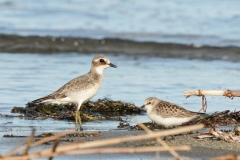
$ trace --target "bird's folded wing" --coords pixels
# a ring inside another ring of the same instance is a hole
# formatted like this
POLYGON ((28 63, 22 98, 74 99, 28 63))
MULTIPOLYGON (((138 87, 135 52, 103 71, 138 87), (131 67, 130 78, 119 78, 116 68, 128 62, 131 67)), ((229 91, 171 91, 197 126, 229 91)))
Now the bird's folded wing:
POLYGON ((90 83, 85 83, 87 82, 91 82, 88 75, 84 75, 73 79, 64 85, 56 91, 48 95, 41 98, 37 99, 31 102, 36 103, 40 103, 46 100, 51 99, 61 99, 66 97, 69 93, 76 92, 80 90, 82 90, 86 89, 91 86, 90 83))

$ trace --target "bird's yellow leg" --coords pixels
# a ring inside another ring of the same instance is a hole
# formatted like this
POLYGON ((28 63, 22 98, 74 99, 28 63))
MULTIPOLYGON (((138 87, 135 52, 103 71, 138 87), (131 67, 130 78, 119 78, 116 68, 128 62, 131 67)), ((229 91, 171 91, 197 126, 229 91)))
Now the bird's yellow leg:
POLYGON ((78 121, 79 119, 80 131, 84 130, 83 129, 81 120, 80 111, 78 111, 79 115, 78 117, 79 117, 78 121))
POLYGON ((75 130, 78 131, 78 125, 79 113, 78 115, 79 110, 76 111, 75 120, 75 130))

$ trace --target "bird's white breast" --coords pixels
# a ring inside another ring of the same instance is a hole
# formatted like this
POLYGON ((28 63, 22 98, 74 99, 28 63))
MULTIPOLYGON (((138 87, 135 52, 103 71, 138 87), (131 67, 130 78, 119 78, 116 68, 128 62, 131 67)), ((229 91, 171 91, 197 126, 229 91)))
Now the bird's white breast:
POLYGON ((75 92, 69 94, 68 97, 71 101, 78 103, 82 103, 87 100, 91 98, 95 95, 96 95, 97 92, 100 86, 96 85, 96 86, 89 88, 88 89, 75 92))
POLYGON ((58 104, 71 103, 76 103, 80 105, 85 101, 91 98, 95 95, 96 95, 97 92, 100 86, 101 85, 96 85, 92 87, 87 89, 73 92, 69 93, 68 93, 66 97, 61 99, 49 99, 42 102, 47 103, 54 103, 58 104))
POLYGON ((151 120, 160 125, 169 126, 181 125, 181 124, 189 121, 195 117, 189 117, 181 118, 173 117, 163 118, 162 116, 154 114, 155 115, 150 115, 152 114, 148 115, 151 120))

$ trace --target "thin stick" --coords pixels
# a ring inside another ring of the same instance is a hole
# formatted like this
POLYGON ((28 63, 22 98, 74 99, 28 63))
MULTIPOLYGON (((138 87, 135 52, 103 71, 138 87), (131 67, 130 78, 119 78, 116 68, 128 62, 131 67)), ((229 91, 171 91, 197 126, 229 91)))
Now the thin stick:
POLYGON ((62 132, 52 136, 48 137, 45 138, 35 142, 36 143, 32 143, 31 147, 32 147, 43 144, 44 143, 54 140, 67 135, 70 134, 77 132, 74 130, 76 129, 72 129, 65 132, 62 132))
MULTIPOLYGON (((52 153, 54 153, 56 149, 56 148, 58 145, 60 141, 59 137, 55 142, 53 148, 52 153)), ((53 156, 51 156, 50 155, 49 160, 52 160, 53 158, 53 156)))
MULTIPOLYGON (((54 135, 50 137, 45 137, 47 138, 42 139, 31 144, 30 145, 29 147, 34 147, 38 145, 40 145, 47 142, 51 141, 64 136, 75 132, 76 131, 72 129, 65 132, 62 132, 58 134, 54 135)), ((14 154, 15 153, 16 153, 24 149, 24 146, 16 148, 15 148, 4 155, 4 157, 8 157, 14 154)))
MULTIPOLYGON (((65 155, 88 154, 95 154, 112 153, 135 153, 158 152, 158 151, 161 152, 168 151, 168 149, 158 146, 154 146, 156 147, 147 147, 129 148, 130 147, 124 148, 102 148, 90 149, 78 150, 70 151, 63 153, 65 152, 55 154, 54 156, 63 155, 63 154, 65 155)), ((184 151, 189 151, 192 149, 188 146, 175 146, 170 148, 173 150, 184 151)))
POLYGON ((24 151, 23 155, 27 155, 29 150, 31 147, 32 139, 34 138, 35 130, 36 129, 33 129, 31 134, 28 139, 28 143, 25 149, 25 153, 24 151))
MULTIPOLYGON (((168 144, 164 143, 166 142, 164 141, 160 138, 156 138, 156 141, 160 143, 163 147, 169 151, 176 159, 181 160, 182 160, 182 159, 178 153, 170 147, 169 148, 168 144)), ((147 132, 147 133, 152 134, 153 132, 143 124, 136 119, 134 119, 135 123, 136 123, 143 129, 147 132)))
MULTIPOLYGON (((189 131, 198 130, 204 128, 204 125, 200 124, 196 125, 190 126, 174 129, 170 129, 166 131, 155 132, 151 134, 146 134, 142 135, 125 137, 115 138, 103 140, 95 141, 86 143, 82 143, 68 144, 59 146, 56 150, 56 153, 66 152, 77 149, 82 149, 94 147, 99 147, 104 146, 117 144, 126 142, 135 141, 145 140, 149 139, 153 139, 159 137, 172 135, 180 133, 189 132, 189 131)), ((13 158, 25 159, 30 158, 50 157, 47 155, 50 155, 52 153, 52 149, 44 149, 46 150, 42 150, 26 155, 28 156, 20 156, 12 157, 13 158)), ((8 160, 11 160, 11 157, 8 157, 7 156, 8 160)))
POLYGON ((240 91, 224 90, 185 90, 184 93, 184 97, 185 95, 187 99, 188 97, 193 96, 201 96, 205 95, 206 97, 206 95, 217 96, 225 96, 230 98, 231 97, 240 97, 240 91))
POLYGON ((199 113, 202 109, 204 113, 205 111, 206 113, 207 107, 207 101, 205 96, 203 94, 202 99, 202 108, 198 111, 199 113))

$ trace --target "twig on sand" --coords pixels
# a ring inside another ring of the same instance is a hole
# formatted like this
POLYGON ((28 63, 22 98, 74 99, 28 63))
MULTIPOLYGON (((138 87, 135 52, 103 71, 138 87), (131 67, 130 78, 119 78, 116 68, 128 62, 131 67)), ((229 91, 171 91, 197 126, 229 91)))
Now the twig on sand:
MULTIPOLYGON (((122 148, 105 148, 87 149, 79 150, 69 151, 64 154, 65 155, 72 155, 89 154, 94 154, 111 153, 135 153, 152 152, 161 152, 168 151, 170 150, 165 148, 165 147, 156 146, 154 147, 147 147, 129 148, 130 147, 122 148)), ((174 146, 170 149, 181 151, 189 151, 191 148, 188 146, 174 146)), ((58 155, 60 154, 56 153, 54 156, 58 155)))
POLYGON ((23 155, 27 155, 29 150, 31 147, 32 141, 34 137, 35 133, 35 129, 33 129, 31 135, 29 136, 27 145, 23 154, 23 155))
MULTIPOLYGON (((56 140, 54 144, 52 152, 54 153, 58 145, 59 145, 60 139, 59 138, 57 139, 56 140)), ((51 156, 50 155, 49 160, 52 160, 53 158, 53 156, 51 156)))
MULTIPOLYGON (((182 160, 182 158, 180 156, 173 148, 169 147, 169 145, 165 143, 166 142, 161 139, 161 138, 157 137, 159 138, 156 138, 157 143, 158 142, 167 150, 178 160, 182 160)), ((147 133, 152 134, 153 132, 143 124, 136 119, 134 119, 135 123, 147 132, 147 133)))

